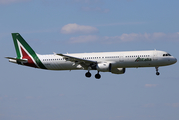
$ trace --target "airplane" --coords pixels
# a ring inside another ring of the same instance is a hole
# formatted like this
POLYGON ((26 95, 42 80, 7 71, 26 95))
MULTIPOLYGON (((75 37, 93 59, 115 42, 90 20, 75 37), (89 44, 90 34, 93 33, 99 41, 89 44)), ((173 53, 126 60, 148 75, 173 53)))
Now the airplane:
POLYGON ((92 77, 91 76, 90 70, 97 70, 97 74, 95 76, 96 80, 101 78, 101 76, 98 72, 110 72, 114 74, 124 74, 126 70, 126 68, 130 68, 151 67, 155 67, 156 71, 156 75, 159 75, 158 69, 160 66, 164 66, 171 65, 177 62, 177 59, 166 52, 157 50, 139 51, 134 51, 112 52, 107 52, 85 53, 68 54, 57 53, 45 55, 41 55, 36 53, 23 38, 19 33, 12 33, 12 36, 17 56, 18 57, 12 58, 14 57, 5 57, 10 60, 8 61, 14 63, 21 65, 37 68, 48 70, 85 70, 87 71, 85 75, 88 78, 92 77))

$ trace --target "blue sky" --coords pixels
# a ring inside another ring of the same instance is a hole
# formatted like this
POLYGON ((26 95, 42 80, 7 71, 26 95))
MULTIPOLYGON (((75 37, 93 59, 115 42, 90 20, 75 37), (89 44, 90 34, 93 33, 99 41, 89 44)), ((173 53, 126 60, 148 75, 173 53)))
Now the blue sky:
POLYGON ((165 0, 113 0, 111 1, 103 0, 20 0, 0 0, 0 39, 1 67, 0 71, 1 75, 0 82, 0 119, 5 120, 51 120, 121 120, 166 120, 170 119, 175 120, 179 120, 179 91, 178 87, 179 81, 179 67, 178 62, 174 65, 159 68, 161 75, 156 77, 154 68, 135 68, 127 69, 125 74, 121 75, 116 75, 109 73, 101 73, 102 77, 99 81, 94 78, 96 71, 92 71, 92 76, 89 80, 84 75, 86 71, 48 71, 21 66, 10 63, 4 57, 10 56, 13 57, 16 55, 11 35, 14 32, 19 32, 37 53, 41 54, 62 53, 96 52, 111 51, 151 50, 155 49, 160 50, 167 51, 175 57, 179 59, 179 28, 179 15, 179 9, 178 7, 179 1, 175 0, 171 1, 165 0))

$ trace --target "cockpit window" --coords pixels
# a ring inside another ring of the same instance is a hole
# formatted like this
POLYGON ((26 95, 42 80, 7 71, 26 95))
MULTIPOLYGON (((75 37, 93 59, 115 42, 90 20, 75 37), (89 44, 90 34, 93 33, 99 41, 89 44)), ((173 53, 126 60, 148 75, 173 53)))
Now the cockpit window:
POLYGON ((166 55, 171 56, 169 53, 166 55))
POLYGON ((163 54, 163 56, 171 56, 168 52, 167 54, 163 54))

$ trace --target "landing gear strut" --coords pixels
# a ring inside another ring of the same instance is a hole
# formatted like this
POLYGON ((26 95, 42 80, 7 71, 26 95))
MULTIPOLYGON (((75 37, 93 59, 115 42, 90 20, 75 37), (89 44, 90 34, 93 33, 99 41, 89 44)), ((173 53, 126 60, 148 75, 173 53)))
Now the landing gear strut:
POLYGON ((156 75, 160 75, 160 73, 158 71, 158 67, 154 67, 156 68, 156 75))
POLYGON ((98 72, 95 76, 96 79, 100 79, 101 77, 100 73, 99 75, 99 70, 98 72))

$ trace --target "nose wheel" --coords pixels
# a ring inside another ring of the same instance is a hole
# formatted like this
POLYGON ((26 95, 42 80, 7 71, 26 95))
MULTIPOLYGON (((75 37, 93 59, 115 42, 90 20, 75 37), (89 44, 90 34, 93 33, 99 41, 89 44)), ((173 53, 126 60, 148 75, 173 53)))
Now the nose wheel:
POLYGON ((156 74, 157 76, 161 74, 158 72, 158 67, 154 67, 156 68, 156 74))
POLYGON ((160 73, 158 72, 156 72, 156 75, 160 75, 160 73))

